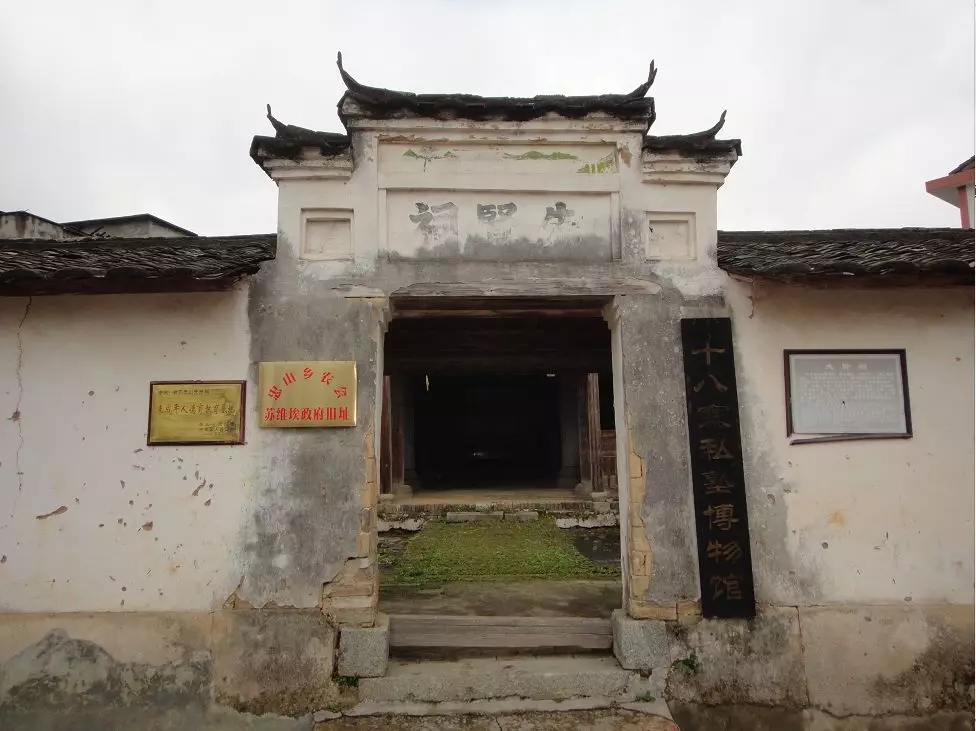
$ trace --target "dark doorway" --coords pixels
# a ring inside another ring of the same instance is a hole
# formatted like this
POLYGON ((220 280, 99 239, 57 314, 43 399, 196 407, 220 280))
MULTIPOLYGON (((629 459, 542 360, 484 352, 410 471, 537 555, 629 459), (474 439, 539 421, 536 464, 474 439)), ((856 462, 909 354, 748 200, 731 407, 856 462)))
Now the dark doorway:
POLYGON ((395 315, 384 340, 384 386, 380 458, 381 490, 411 500, 414 493, 438 489, 445 500, 458 490, 536 492, 543 487, 548 499, 574 499, 602 489, 614 460, 610 330, 602 314, 607 301, 600 298, 501 299, 497 298, 409 297, 391 299, 395 315))
POLYGON ((449 488, 553 481, 558 477, 561 463, 559 392, 556 374, 512 375, 441 375, 435 374, 411 379, 414 401, 416 473, 425 489, 449 488))

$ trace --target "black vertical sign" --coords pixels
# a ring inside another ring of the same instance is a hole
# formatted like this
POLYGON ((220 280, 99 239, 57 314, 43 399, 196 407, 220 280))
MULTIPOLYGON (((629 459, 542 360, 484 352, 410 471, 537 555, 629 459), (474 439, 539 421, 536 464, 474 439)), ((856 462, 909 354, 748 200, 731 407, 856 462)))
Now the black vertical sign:
POLYGON ((741 443, 731 324, 729 318, 702 318, 681 320, 689 432, 703 616, 707 618, 751 618, 755 616, 755 601, 741 443))

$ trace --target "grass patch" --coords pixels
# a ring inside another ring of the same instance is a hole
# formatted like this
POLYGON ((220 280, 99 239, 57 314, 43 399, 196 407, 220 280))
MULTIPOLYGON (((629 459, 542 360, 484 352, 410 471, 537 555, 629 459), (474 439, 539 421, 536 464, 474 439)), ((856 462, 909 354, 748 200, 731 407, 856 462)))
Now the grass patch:
POLYGON ((696 652, 692 650, 689 656, 675 661, 672 665, 680 670, 686 675, 691 676, 699 674, 702 668, 701 662, 696 652))
POLYGON ((574 547, 572 531, 557 528, 553 519, 544 518, 537 521, 524 523, 498 521, 454 524, 432 521, 408 541, 404 550, 396 557, 389 556, 388 578, 383 583, 395 585, 418 585, 453 582, 534 579, 591 579, 620 577, 620 565, 601 565, 591 562, 574 547))

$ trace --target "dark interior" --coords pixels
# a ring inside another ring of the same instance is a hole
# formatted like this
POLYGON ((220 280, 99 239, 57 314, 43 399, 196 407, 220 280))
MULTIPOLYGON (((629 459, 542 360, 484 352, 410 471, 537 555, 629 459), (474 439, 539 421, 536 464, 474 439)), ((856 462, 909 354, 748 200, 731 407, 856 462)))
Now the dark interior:
POLYGON ((415 399, 415 454, 417 474, 426 490, 441 487, 461 487, 477 483, 507 483, 523 481, 545 481, 557 478, 560 467, 560 436, 558 379, 544 374, 522 375, 434 375, 411 378, 415 399))
MULTIPOLYGON (((569 379, 576 387, 582 387, 587 373, 600 373, 600 428, 613 429, 610 330, 602 312, 607 298, 585 297, 515 298, 410 296, 392 298, 394 317, 384 339, 384 371, 390 377, 391 401, 410 405, 390 409, 388 431, 390 435, 389 480, 392 489, 400 459, 409 473, 407 481, 415 490, 510 487, 556 487, 560 478, 562 438, 560 424, 560 379, 569 379), (392 445, 403 444, 403 455, 392 445)), ((568 420, 582 418, 575 403, 568 420)))

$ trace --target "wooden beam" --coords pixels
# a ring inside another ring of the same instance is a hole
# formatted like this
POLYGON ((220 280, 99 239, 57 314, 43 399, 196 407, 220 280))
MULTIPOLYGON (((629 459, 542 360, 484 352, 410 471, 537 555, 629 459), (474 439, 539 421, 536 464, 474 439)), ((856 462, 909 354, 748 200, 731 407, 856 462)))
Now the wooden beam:
POLYGON ((409 309, 397 311, 394 315, 394 319, 466 318, 464 317, 477 318, 517 317, 517 316, 555 318, 602 318, 602 308, 573 310, 565 309, 459 309, 454 311, 438 309, 409 309))
POLYGON ((487 357, 475 354, 467 356, 445 356, 441 355, 409 356, 385 359, 386 373, 442 374, 481 373, 502 375, 589 372, 609 369, 611 365, 610 353, 600 353, 582 354, 520 355, 514 354, 487 357))

